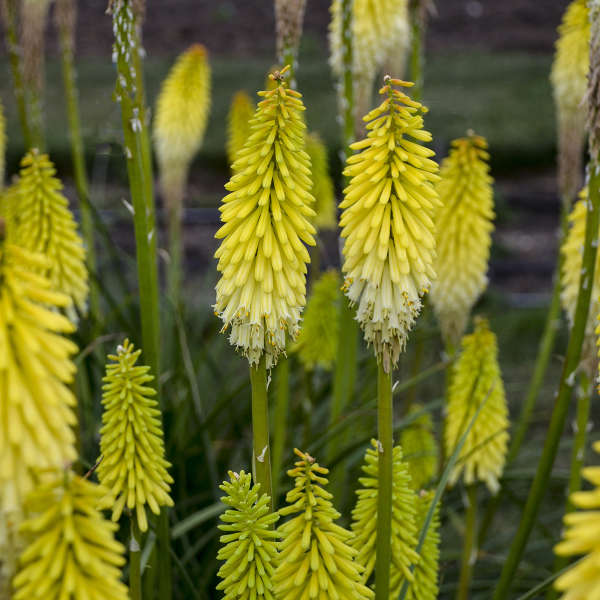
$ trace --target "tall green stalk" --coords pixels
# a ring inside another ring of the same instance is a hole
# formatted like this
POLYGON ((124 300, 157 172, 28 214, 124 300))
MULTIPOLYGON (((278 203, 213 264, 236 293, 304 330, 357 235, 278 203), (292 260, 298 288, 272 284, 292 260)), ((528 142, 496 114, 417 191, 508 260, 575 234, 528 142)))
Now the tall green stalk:
POLYGON ((465 528, 459 585, 456 598, 459 600, 468 600, 469 593, 476 553, 477 505, 477 483, 473 483, 467 486, 467 500, 468 504, 467 508, 465 528))
POLYGON ((262 493, 268 494, 271 498, 271 509, 274 503, 272 489, 271 454, 269 439, 269 420, 266 365, 266 359, 264 353, 257 366, 250 366, 250 373, 252 393, 252 417, 253 439, 253 454, 252 458, 253 464, 254 481, 260 484, 262 493))
POLYGON ((547 487, 563 430, 575 381, 574 374, 579 366, 582 346, 584 339, 594 276, 598 234, 598 219, 600 199, 600 170, 596 168, 597 163, 594 159, 590 164, 589 199, 587 206, 586 230, 581 275, 575 315, 557 395, 544 447, 516 535, 514 536, 508 556, 504 564, 498 585, 493 596, 493 600, 504 600, 507 596, 538 513, 542 499, 547 487))
POLYGON ((376 549, 375 596, 376 600, 389 600, 391 549, 392 493, 393 465, 393 407, 391 370, 388 374, 384 368, 383 364, 378 364, 378 405, 377 409, 378 423, 378 484, 377 507, 377 534, 376 549))
POLYGON ((272 483, 273 505, 276 509, 279 491, 280 477, 283 461, 283 457, 287 435, 287 428, 290 391, 289 387, 290 369, 290 358, 281 358, 275 371, 275 402, 273 420, 272 471, 273 474, 272 483))
POLYGON ((411 44, 409 66, 409 79, 414 82, 414 86, 411 91, 412 98, 416 101, 420 101, 422 97, 424 77, 425 54, 424 51, 424 41, 426 26, 424 0, 411 0, 409 9, 411 36, 411 44))
POLYGON ((129 587, 131 600, 142 600, 141 571, 141 537, 136 517, 133 513, 130 518, 130 531, 129 554, 129 587))

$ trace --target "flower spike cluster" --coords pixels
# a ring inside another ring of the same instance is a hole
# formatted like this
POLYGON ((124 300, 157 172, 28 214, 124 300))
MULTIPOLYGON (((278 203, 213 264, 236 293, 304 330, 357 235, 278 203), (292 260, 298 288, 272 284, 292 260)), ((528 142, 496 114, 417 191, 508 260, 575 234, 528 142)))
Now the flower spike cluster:
MULTIPOLYGON (((586 555, 555 581, 555 588, 559 591, 565 593, 561 596, 561 600, 587 600, 596 597, 600 594, 600 573, 598 569, 598 564, 600 560, 600 539, 597 534, 600 527, 600 466, 593 466, 582 469, 582 476, 593 485, 593 489, 586 491, 580 491, 573 493, 570 497, 570 501, 576 508, 581 510, 569 513, 564 516, 565 531, 561 542, 555 546, 554 550, 557 555, 569 557, 579 555, 586 555)), ((600 453, 600 442, 595 442, 594 447, 595 452, 600 453)))
POLYGON ((224 590, 224 600, 274 600, 272 577, 275 569, 278 554, 276 540, 279 534, 271 528, 280 516, 270 511, 270 496, 260 493, 260 483, 252 486, 251 475, 241 470, 240 474, 229 471, 230 481, 223 483, 220 487, 227 495, 222 498, 223 503, 231 507, 221 515, 222 524, 217 527, 226 533, 219 538, 223 546, 218 552, 217 559, 225 561, 217 575, 223 580, 217 585, 217 590, 224 590))
POLYGON ((441 180, 437 187, 443 207, 439 210, 436 220, 436 243, 437 259, 435 263, 437 278, 431 288, 431 300, 446 340, 456 347, 465 329, 473 306, 487 285, 487 273, 494 216, 492 179, 489 174, 487 143, 483 137, 472 134, 467 137, 454 140, 449 156, 443 161, 440 172, 441 180))
POLYGON ((464 471, 464 481, 468 485, 478 480, 485 482, 492 493, 497 493, 499 486, 498 480, 502 474, 506 456, 508 437, 508 413, 503 383, 498 362, 498 355, 496 338, 485 319, 477 319, 474 332, 463 337, 461 353, 453 368, 448 400, 445 433, 446 456, 450 456, 482 403, 485 402, 467 436, 449 481, 452 486, 464 471))
MULTIPOLYGON (((68 206, 68 201, 61 192, 62 184, 55 176, 56 170, 48 155, 33 150, 22 158, 20 176, 17 188, 18 195, 15 199, 18 203, 17 218, 18 228, 17 233, 18 243, 28 250, 41 253, 47 257, 49 265, 47 272, 54 289, 71 297, 74 305, 81 311, 85 313, 89 289, 83 242, 77 230, 77 224, 68 206)), ((67 314, 72 321, 76 322, 77 316, 72 306, 67 309, 67 314)))
POLYGON ((340 280, 339 273, 333 269, 322 274, 312 287, 312 293, 308 300, 301 329, 297 341, 291 350, 296 351, 302 363, 307 370, 312 370, 317 366, 330 371, 337 355, 338 335, 340 323, 339 314, 340 280))
POLYGON ((111 508, 113 522, 119 519, 125 506, 131 510, 135 509, 139 528, 143 533, 148 527, 146 509, 147 504, 154 514, 159 514, 161 506, 173 506, 173 502, 169 495, 172 479, 167 470, 171 464, 164 458, 165 453, 160 415, 157 402, 154 397, 156 392, 149 384, 154 378, 149 372, 149 367, 136 364, 142 350, 135 350, 129 339, 117 348, 117 354, 108 357, 112 362, 107 365, 103 388, 102 402, 104 409, 102 420, 100 447, 102 458, 98 467, 98 478, 109 492, 103 502, 107 508, 111 508))
POLYGON ((227 153, 229 164, 233 164, 238 154, 242 149, 246 141, 250 134, 250 122, 255 110, 254 104, 248 94, 244 91, 238 91, 233 97, 228 115, 227 142, 227 153))
MULTIPOLYGON (((15 244, 15 224, 13 218, 0 218, 0 509, 9 512, 20 508, 25 497, 38 482, 37 471, 61 466, 76 459, 75 437, 72 427, 77 421, 73 410, 76 401, 69 387, 76 369, 70 357, 77 351, 76 345, 62 335, 74 332, 73 324, 57 310, 71 305, 68 295, 53 291, 51 282, 43 273, 47 271, 48 261, 43 255, 26 250, 15 244)), ((0 205, 0 212, 7 215, 6 207, 3 199, 0 205)))
MULTIPOLYGON (((390 598, 397 598, 405 578, 412 582, 413 576, 409 567, 419 559, 414 549, 417 544, 416 514, 415 501, 416 497, 411 485, 407 464, 402 459, 402 450, 400 446, 394 446, 393 453, 392 507, 392 561, 390 569, 390 598)), ((362 469, 366 476, 359 478, 360 488, 356 492, 358 497, 356 505, 352 512, 352 530, 354 534, 352 545, 358 552, 357 561, 366 567, 362 577, 363 584, 367 582, 375 567, 376 559, 378 487, 378 458, 377 441, 371 440, 372 447, 367 449, 362 469)))
POLYGON ((21 568, 14 580, 15 593, 12 600, 31 600, 38 597, 47 600, 83 599, 96 600, 126 600, 129 596, 127 588, 121 581, 121 568, 125 563, 123 546, 113 538, 117 526, 104 518, 97 506, 105 492, 102 487, 76 475, 68 472, 56 474, 49 483, 43 484, 32 493, 26 503, 27 513, 35 515, 23 523, 21 530, 31 541, 20 557, 21 568))
POLYGON ((277 85, 273 90, 258 92, 262 99, 250 123, 251 133, 232 166, 233 175, 225 187, 230 193, 224 198, 221 209, 223 225, 216 234, 222 242, 215 255, 219 260, 217 268, 221 275, 216 287, 217 294, 215 312, 224 322, 223 332, 231 326, 230 342, 247 357, 251 365, 256 365, 264 354, 268 368, 273 366, 285 349, 288 335, 293 339, 297 336, 301 309, 305 305, 307 264, 310 260, 305 244, 315 245, 315 229, 309 220, 316 214, 310 206, 314 199, 310 191, 312 185, 310 160, 305 150, 305 127, 301 94, 289 88, 283 78, 287 68, 270 76, 277 85))
POLYGON ((278 511, 282 516, 297 515, 279 527, 281 539, 279 564, 274 576, 275 596, 278 600, 303 600, 311 598, 323 600, 365 600, 373 598, 373 592, 361 582, 362 566, 355 560, 358 552, 349 545, 354 534, 334 523, 340 516, 331 503, 332 495, 322 487, 328 483, 326 477, 328 470, 319 466, 311 456, 294 449, 299 459, 287 474, 295 479, 295 487, 285 496, 288 506, 278 511))
POLYGON ((431 142, 431 134, 423 129, 422 114, 426 109, 392 85, 409 86, 413 84, 386 77, 386 84, 379 92, 385 97, 381 105, 365 116, 368 133, 367 138, 351 145, 351 149, 361 151, 348 158, 344 174, 351 178, 340 207, 344 210, 339 224, 342 228, 345 282, 346 292, 351 301, 358 303, 357 318, 363 328, 366 341, 374 346, 375 353, 388 372, 397 362, 400 353, 404 350, 408 335, 421 309, 421 296, 427 292, 435 275, 433 265, 435 258, 434 217, 440 204, 434 184, 439 180, 437 163, 429 158, 435 153, 417 142, 431 142))
POLYGON ((314 225, 319 229, 333 229, 337 226, 335 195, 333 182, 329 174, 327 150, 323 142, 317 133, 312 133, 307 136, 306 145, 306 149, 311 161, 313 185, 311 192, 316 201, 315 207, 316 215, 314 219, 314 225))

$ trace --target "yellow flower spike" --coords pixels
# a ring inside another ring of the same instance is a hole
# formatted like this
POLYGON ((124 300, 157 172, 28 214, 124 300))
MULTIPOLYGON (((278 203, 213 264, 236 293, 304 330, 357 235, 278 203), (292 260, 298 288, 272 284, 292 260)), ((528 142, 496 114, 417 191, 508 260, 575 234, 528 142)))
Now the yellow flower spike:
POLYGON ((11 598, 12 580, 16 572, 17 567, 18 557, 23 548, 23 541, 22 536, 18 533, 18 528, 23 519, 21 510, 5 512, 0 508, 0 598, 5 599, 11 598))
POLYGON ((233 97, 228 115, 227 144, 227 153, 229 164, 233 164, 235 158, 242 149, 247 139, 250 135, 250 121, 255 111, 255 107, 249 95, 244 91, 238 91, 233 97))
POLYGON ((74 305, 81 313, 85 313, 89 289, 83 242, 77 230, 77 224, 69 208, 68 201, 62 193, 62 183, 55 177, 56 171, 47 154, 41 154, 34 150, 25 155, 21 162, 21 170, 17 188, 18 194, 14 200, 18 205, 16 212, 18 243, 28 250, 43 254, 47 257, 49 266, 47 272, 55 290, 71 297, 74 306, 67 308, 67 315, 74 322, 78 321, 74 305))
MULTIPOLYGON (((411 485, 417 492, 429 484, 437 472, 439 454, 436 439, 433 432, 433 425, 430 413, 424 412, 400 432, 400 442, 411 478, 411 485)), ((416 404, 411 406, 408 416, 423 411, 423 406, 416 404)))
POLYGON ((319 229, 331 229, 335 228, 337 224, 334 185, 329 173, 327 150, 318 133, 312 133, 307 136, 306 145, 306 150, 310 158, 312 166, 312 175, 313 183, 311 192, 316 201, 315 207, 316 215, 314 219, 314 225, 319 229))
POLYGON ((353 303, 358 303, 357 318, 363 329, 366 341, 373 346, 378 360, 383 362, 386 372, 396 363, 406 344, 407 337, 421 309, 421 298, 428 290, 435 275, 433 265, 435 258, 434 217, 440 204, 434 183, 439 180, 437 163, 429 158, 435 153, 417 142, 431 141, 431 134, 423 129, 423 106, 392 86, 409 86, 413 84, 386 78, 386 83, 380 92, 385 98, 381 105, 365 116, 368 133, 367 138, 352 144, 351 149, 361 151, 348 158, 344 174, 351 178, 340 207, 343 211, 340 222, 342 229, 345 282, 346 293, 353 303))
MULTIPOLYGON (((582 469, 582 476, 592 484, 593 489, 586 491, 579 491, 572 494, 570 500, 574 507, 580 510, 566 514, 563 519, 565 527, 562 541, 554 547, 555 553, 560 556, 586 555, 572 566, 556 580, 555 587, 558 591, 563 592, 562 600, 589 600, 596 597, 600 594, 600 573, 598 566, 600 559, 600 539, 597 534, 600 524, 600 467, 593 466, 582 469)), ((600 443, 596 441, 593 447, 596 452, 600 454, 600 443)))
POLYGON ((220 487, 227 495, 220 500, 230 508, 221 515, 222 524, 217 527, 226 533, 219 538, 223 545, 216 558, 225 561, 217 574, 222 580, 217 586, 217 590, 224 590, 224 600, 274 600, 272 577, 275 569, 278 554, 276 539, 280 536, 271 528, 279 518, 279 514, 270 512, 270 496, 260 493, 260 483, 252 486, 251 475, 241 470, 240 474, 229 471, 230 481, 223 483, 220 487))
POLYGON ((292 347, 292 351, 297 352, 301 362, 307 370, 312 370, 317 366, 330 371, 336 358, 339 328, 339 316, 340 278, 338 272, 333 269, 322 274, 312 287, 312 293, 308 300, 300 332, 297 341, 292 347))
POLYGON ((293 339, 297 336, 301 309, 305 304, 307 264, 310 260, 305 244, 315 245, 314 236, 316 231, 310 221, 315 214, 310 205, 314 200, 310 190, 312 186, 310 159, 305 150, 305 126, 302 113, 305 109, 299 93, 288 88, 283 77, 288 68, 269 77, 278 84, 273 90, 258 92, 262 99, 250 123, 251 133, 232 166, 233 175, 225 187, 230 192, 223 200, 221 219, 224 224, 215 235, 223 240, 215 255, 221 277, 217 284, 215 311, 224 323, 223 331, 231 327, 229 341, 247 357, 251 365, 256 365, 264 353, 268 369, 276 364, 279 354, 285 350, 288 336, 293 339))
POLYGON ((469 485, 479 480, 484 482, 494 495, 499 487, 498 479, 502 476, 507 450, 509 421, 504 388, 499 366, 496 338, 485 319, 476 319, 475 329, 473 333, 463 337, 461 354, 453 367, 447 409, 445 432, 446 456, 452 455, 457 444, 481 404, 485 403, 469 432, 449 481, 452 486, 464 472, 465 485, 469 485))
POLYGON ((135 350, 129 339, 117 348, 117 354, 108 357, 112 362, 107 365, 103 388, 102 402, 104 409, 100 434, 100 447, 102 458, 97 470, 99 479, 109 492, 104 501, 106 508, 112 508, 112 521, 117 521, 125 507, 135 512, 140 530, 144 532, 148 528, 146 506, 155 514, 159 514, 161 506, 173 506, 173 502, 169 495, 172 479, 166 470, 172 465, 164 458, 165 453, 162 428, 158 403, 155 399, 156 391, 149 385, 154 378, 149 372, 149 367, 136 364, 142 350, 135 350))
POLYGON ((363 568, 356 559, 358 553, 350 544, 354 534, 334 523, 340 516, 331 503, 332 495, 323 488, 329 481, 325 478, 329 471, 322 467, 309 455, 294 449, 295 453, 299 458, 294 468, 288 471, 288 475, 296 480, 294 487, 286 496, 287 506, 279 511, 281 516, 296 515, 278 528, 281 538, 279 563, 273 579, 276 600, 303 600, 311 598, 322 600, 366 600, 374 597, 372 591, 361 583, 363 568))
MULTIPOLYGON (((413 577, 409 567, 419 559, 414 550, 417 544, 415 494, 412 488, 407 464, 403 460, 403 454, 400 445, 393 448, 392 528, 390 533, 392 540, 392 561, 390 569, 390 598, 397 598, 405 577, 412 581, 413 577)), ((358 553, 356 560, 366 568, 361 577, 365 584, 374 570, 376 561, 378 478, 378 460, 377 441, 371 440, 372 447, 367 449, 362 469, 366 476, 359 478, 360 487, 357 491, 357 503, 352 512, 352 529, 354 536, 351 543, 358 553)))
POLYGON ((467 322, 473 306, 487 285, 487 272, 493 227, 494 214, 492 179, 489 174, 487 143, 483 137, 472 134, 467 137, 454 140, 449 156, 442 162, 440 173, 441 180, 437 187, 442 206, 436 217, 436 244, 437 258, 435 262, 437 277, 431 288, 431 300, 445 339, 455 347, 467 327, 467 322))
POLYGON ((153 132, 154 142, 161 175, 161 185, 169 208, 173 202, 181 204, 186 177, 190 163, 202 144, 210 110, 211 75, 206 48, 200 44, 196 44, 180 55, 164 81, 157 101, 153 132))
MULTIPOLYGON (((439 562, 440 529, 439 509, 439 502, 433 514, 433 518, 430 524, 413 573, 414 577, 407 590, 406 600, 434 600, 438 599, 439 586, 438 582, 439 562)), ((416 507, 417 513, 416 517, 417 531, 420 532, 423 526, 434 496, 434 491, 422 491, 416 495, 416 507)))
POLYGON ((76 401, 69 386, 73 380, 75 368, 71 358, 78 348, 62 335, 74 332, 73 324, 55 309, 70 306, 70 297, 53 290, 50 280, 42 274, 47 270, 48 260, 43 256, 15 245, 15 225, 13 220, 0 218, 0 511, 11 512, 20 508, 25 497, 39 481, 35 470, 59 467, 76 459, 75 437, 72 427, 77 421, 73 411, 76 401))
POLYGON ((97 506, 106 491, 102 487, 72 473, 57 473, 52 480, 36 489, 27 499, 26 508, 31 517, 22 524, 21 531, 30 541, 20 557, 20 569, 13 582, 15 592, 12 600, 30 600, 37 597, 46 600, 61 600, 75 598, 125 600, 129 597, 127 587, 120 581, 122 568, 125 563, 123 545, 113 539, 117 526, 104 518, 97 506))

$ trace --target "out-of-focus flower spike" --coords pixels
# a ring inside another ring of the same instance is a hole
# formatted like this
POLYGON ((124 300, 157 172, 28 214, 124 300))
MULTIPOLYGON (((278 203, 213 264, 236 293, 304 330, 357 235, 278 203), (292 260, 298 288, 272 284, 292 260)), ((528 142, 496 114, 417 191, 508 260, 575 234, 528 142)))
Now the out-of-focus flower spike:
POLYGON ((314 217, 310 158, 305 150, 305 127, 301 94, 288 88, 284 78, 288 68, 270 76, 278 84, 274 90, 259 92, 262 99, 250 123, 250 135, 232 166, 233 175, 225 187, 229 192, 220 208, 223 225, 215 235, 223 240, 215 255, 221 277, 217 284, 215 311, 224 323, 223 332, 231 326, 230 342, 248 358, 250 365, 257 365, 262 355, 266 355, 267 368, 273 366, 286 347, 288 336, 295 340, 301 311, 305 303, 307 264, 310 260, 306 245, 315 245, 314 235, 316 231, 310 220, 314 217))
POLYGON ((270 512, 270 498, 265 494, 260 494, 260 484, 252 485, 251 475, 241 470, 240 474, 229 471, 230 480, 223 483, 220 487, 227 495, 221 499, 229 508, 221 516, 222 523, 217 527, 226 533, 219 538, 223 545, 217 554, 217 559, 225 561, 217 574, 222 580, 217 586, 217 590, 223 590, 226 599, 251 598, 258 600, 274 600, 273 585, 272 580, 278 557, 277 544, 278 532, 273 530, 273 525, 279 518, 279 514, 270 512))
POLYGON ((353 303, 358 303, 357 318, 363 329, 366 341, 374 346, 375 353, 387 373, 397 363, 400 353, 404 350, 409 333, 421 309, 421 297, 428 291, 434 277, 435 245, 434 217, 440 205, 435 184, 439 179, 437 163, 430 159, 435 153, 419 142, 431 141, 431 134, 423 129, 423 106, 392 86, 411 86, 406 82, 393 83, 388 76, 380 92, 386 99, 364 117, 368 131, 367 138, 353 144, 350 148, 360 151, 348 158, 344 173, 351 181, 344 191, 340 224, 342 229, 345 283, 346 294, 353 303))
POLYGON ((117 353, 108 357, 112 362, 107 365, 103 388, 102 402, 104 409, 100 434, 100 448, 102 457, 97 470, 99 479, 108 491, 102 505, 112 510, 112 520, 117 521, 125 507, 134 512, 141 532, 148 530, 146 507, 158 515, 162 506, 174 506, 169 493, 173 480, 167 470, 171 465, 166 459, 160 415, 155 389, 150 385, 154 377, 149 372, 149 367, 136 364, 142 350, 135 350, 129 339, 117 347, 117 353))
MULTIPOLYGON (((306 4, 306 0, 275 0, 275 17, 276 31, 277 53, 278 59, 281 64, 289 64, 292 70, 292 79, 294 75, 302 30, 306 4)), ((292 81, 291 87, 295 88, 295 83, 292 81)))
MULTIPOLYGON (((393 450, 392 501, 392 561, 390 569, 390 598, 398 597, 404 579, 414 580, 409 567, 419 559, 414 550, 417 544, 416 511, 416 497, 412 488, 407 464, 403 460, 403 454, 400 446, 395 446, 393 450)), ((362 469, 366 476, 359 478, 360 487, 356 492, 358 497, 356 505, 352 512, 352 530, 354 535, 351 544, 358 551, 357 561, 366 568, 362 575, 362 581, 366 584, 375 567, 376 559, 378 491, 379 483, 378 454, 377 441, 371 440, 372 447, 367 449, 362 469)))
POLYGON ((316 215, 314 219, 315 226, 319 229, 331 229, 335 228, 337 224, 334 185, 329 173, 327 150, 318 133, 312 133, 307 136, 306 145, 306 150, 310 157, 312 166, 312 173, 313 185, 311 191, 316 200, 315 207, 316 215))
POLYGON ((274 576, 274 597, 280 600, 295 600, 299 598, 318 598, 322 600, 367 600, 373 598, 373 592, 361 582, 363 568, 356 559, 358 552, 350 545, 354 534, 334 523, 340 516, 333 506, 331 494, 323 488, 328 482, 326 477, 328 470, 322 467, 309 455, 294 449, 299 459, 287 474, 296 480, 294 487, 286 496, 287 506, 279 511, 281 516, 296 515, 279 527, 280 537, 280 560, 274 576))
POLYGON ((115 540, 114 536, 117 526, 104 518, 98 507, 101 499, 106 492, 102 487, 74 474, 58 472, 46 483, 37 488, 27 499, 26 508, 29 517, 21 526, 22 533, 30 541, 20 556, 20 569, 13 582, 15 591, 12 600, 29 600, 42 597, 46 600, 61 600, 67 598, 103 598, 115 600, 127 600, 129 596, 127 588, 121 581, 121 569, 125 563, 123 545, 115 540))
POLYGON ((7 138, 6 133, 6 121, 4 112, 4 108, 2 103, 0 100, 0 192, 3 190, 5 181, 5 171, 6 149, 7 138))
POLYGON ((494 495, 499 489, 499 479, 502 474, 506 458, 509 422, 504 387, 498 362, 498 354, 496 338, 485 319, 477 319, 474 332, 463 337, 461 353, 453 367, 449 391, 445 431, 446 456, 452 455, 457 444, 479 407, 485 402, 467 436, 449 480, 451 486, 463 475, 466 486, 482 480, 494 495))
POLYGON ((437 255, 435 266, 437 277, 431 288, 431 300, 445 339, 454 347, 458 344, 467 326, 468 318, 475 303, 488 284, 487 273, 493 227, 494 211, 492 180, 489 174, 487 143, 483 137, 472 134, 467 137, 454 140, 449 156, 442 162, 440 173, 441 180, 437 187, 442 206, 436 216, 436 247, 437 255))
POLYGON ((233 97, 228 115, 227 144, 227 152, 229 164, 233 164, 234 160, 243 147, 250 134, 250 121, 255 111, 255 107, 249 95, 244 91, 238 91, 233 97))

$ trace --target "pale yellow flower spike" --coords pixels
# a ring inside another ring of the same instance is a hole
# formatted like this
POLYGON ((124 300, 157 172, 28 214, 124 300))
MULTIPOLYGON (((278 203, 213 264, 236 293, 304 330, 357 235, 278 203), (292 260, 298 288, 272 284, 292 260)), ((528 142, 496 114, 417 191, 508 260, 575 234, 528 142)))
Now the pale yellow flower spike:
POLYGON ((475 330, 472 334, 463 337, 461 354, 453 367, 448 399, 444 441, 447 456, 451 456, 459 440, 470 423, 479 407, 485 402, 467 436, 449 480, 451 486, 463 475, 466 486, 482 480, 494 494, 499 490, 499 480, 503 471, 507 449, 509 420, 504 388, 498 362, 496 338, 485 319, 476 319, 475 330))
POLYGON ((404 350, 408 335, 421 309, 421 298, 428 290, 435 275, 433 265, 435 258, 434 218, 440 203, 434 184, 439 180, 437 163, 429 158, 435 153, 417 142, 431 142, 432 135, 423 129, 422 114, 427 109, 391 85, 409 86, 413 84, 386 77, 386 84, 379 92, 386 97, 381 105, 365 116, 368 133, 367 138, 351 145, 352 149, 361 151, 348 158, 344 174, 352 179, 344 192, 344 199, 340 206, 344 210, 340 220, 341 234, 345 241, 343 250, 346 293, 352 302, 358 302, 357 318, 363 328, 366 341, 374 346, 375 353, 386 370, 397 363, 400 353, 404 350))
MULTIPOLYGON (((63 184, 55 177, 56 171, 48 156, 33 150, 22 158, 20 176, 16 190, 19 194, 13 197, 18 204, 14 212, 17 224, 17 242, 26 249, 44 254, 47 258, 49 267, 47 272, 55 290, 70 296, 79 311, 85 314, 89 289, 84 246, 77 225, 66 198, 61 192, 63 184)), ((74 307, 68 307, 67 314, 74 323, 78 320, 74 307)))
POLYGON ((249 95, 244 91, 238 91, 233 97, 228 115, 227 144, 227 153, 229 164, 233 164, 237 155, 242 149, 247 139, 250 135, 250 121, 255 111, 255 107, 249 95))
POLYGON ((443 206, 437 214, 436 222, 436 244, 437 258, 435 264, 437 278, 431 288, 431 300, 445 339, 456 347, 465 329, 473 306, 487 285, 487 273, 494 216, 492 180, 489 174, 487 143, 483 137, 470 135, 465 138, 454 140, 449 156, 442 162, 440 173, 441 180, 437 187, 443 206))
MULTIPOLYGON (((600 466, 592 466, 582 469, 582 476, 592 484, 593 488, 589 491, 580 491, 573 493, 570 497, 570 501, 574 507, 580 510, 566 514, 564 520, 565 528, 562 541, 554 547, 556 555, 569 557, 577 555, 586 555, 555 581, 555 588, 562 593, 561 600, 589 600, 600 597, 600 571, 597 566, 600 562, 600 538, 598 534, 600 527, 600 466)), ((600 442, 595 442, 593 449, 600 454, 600 442)))
POLYGON ((61 466, 76 459, 75 437, 72 427, 77 421, 73 410, 76 402, 69 385, 73 380, 75 367, 70 358, 78 348, 61 334, 71 334, 75 330, 71 322, 55 309, 70 306, 70 297, 53 290, 50 280, 42 274, 47 270, 48 262, 44 256, 24 249, 15 244, 14 221, 0 219, 0 511, 12 512, 20 508, 25 497, 38 483, 37 471, 61 466))
POLYGON ((15 592, 12 600, 31 600, 36 597, 48 600, 86 599, 91 600, 126 600, 129 596, 127 588, 121 581, 121 569, 125 563, 123 545, 114 539, 117 526, 104 518, 98 507, 100 500, 106 492, 102 487, 74 474, 59 472, 47 483, 39 487, 27 499, 26 508, 30 518, 21 525, 21 531, 30 541, 20 557, 20 569, 13 581, 15 592))
POLYGON ((317 232, 309 220, 316 214, 309 205, 315 201, 310 191, 312 185, 310 160, 305 150, 305 126, 302 114, 305 109, 299 93, 288 88, 283 79, 285 69, 270 76, 278 83, 274 90, 258 92, 264 98, 259 104, 250 124, 251 133, 232 166, 233 175, 225 187, 230 192, 224 199, 221 208, 223 225, 215 235, 223 241, 214 256, 219 260, 217 268, 221 275, 216 287, 215 313, 224 321, 223 331, 231 327, 230 340, 248 359, 251 365, 257 364, 264 352, 268 368, 276 364, 279 354, 285 350, 288 335, 293 339, 297 335, 301 309, 305 304, 307 264, 310 260, 305 244, 315 245, 313 234, 317 232))
POLYGON ((135 510, 139 527, 142 532, 148 529, 146 504, 154 514, 159 514, 161 506, 173 506, 173 502, 169 495, 172 479, 167 470, 171 465, 166 461, 162 428, 158 403, 154 398, 156 391, 149 385, 154 378, 149 372, 149 367, 136 364, 142 350, 135 350, 129 339, 117 348, 117 354, 108 357, 112 362, 107 365, 104 381, 102 402, 104 409, 100 434, 100 447, 102 458, 98 467, 98 477, 109 493, 105 500, 105 508, 111 508, 113 522, 119 519, 125 506, 130 510, 135 510))

